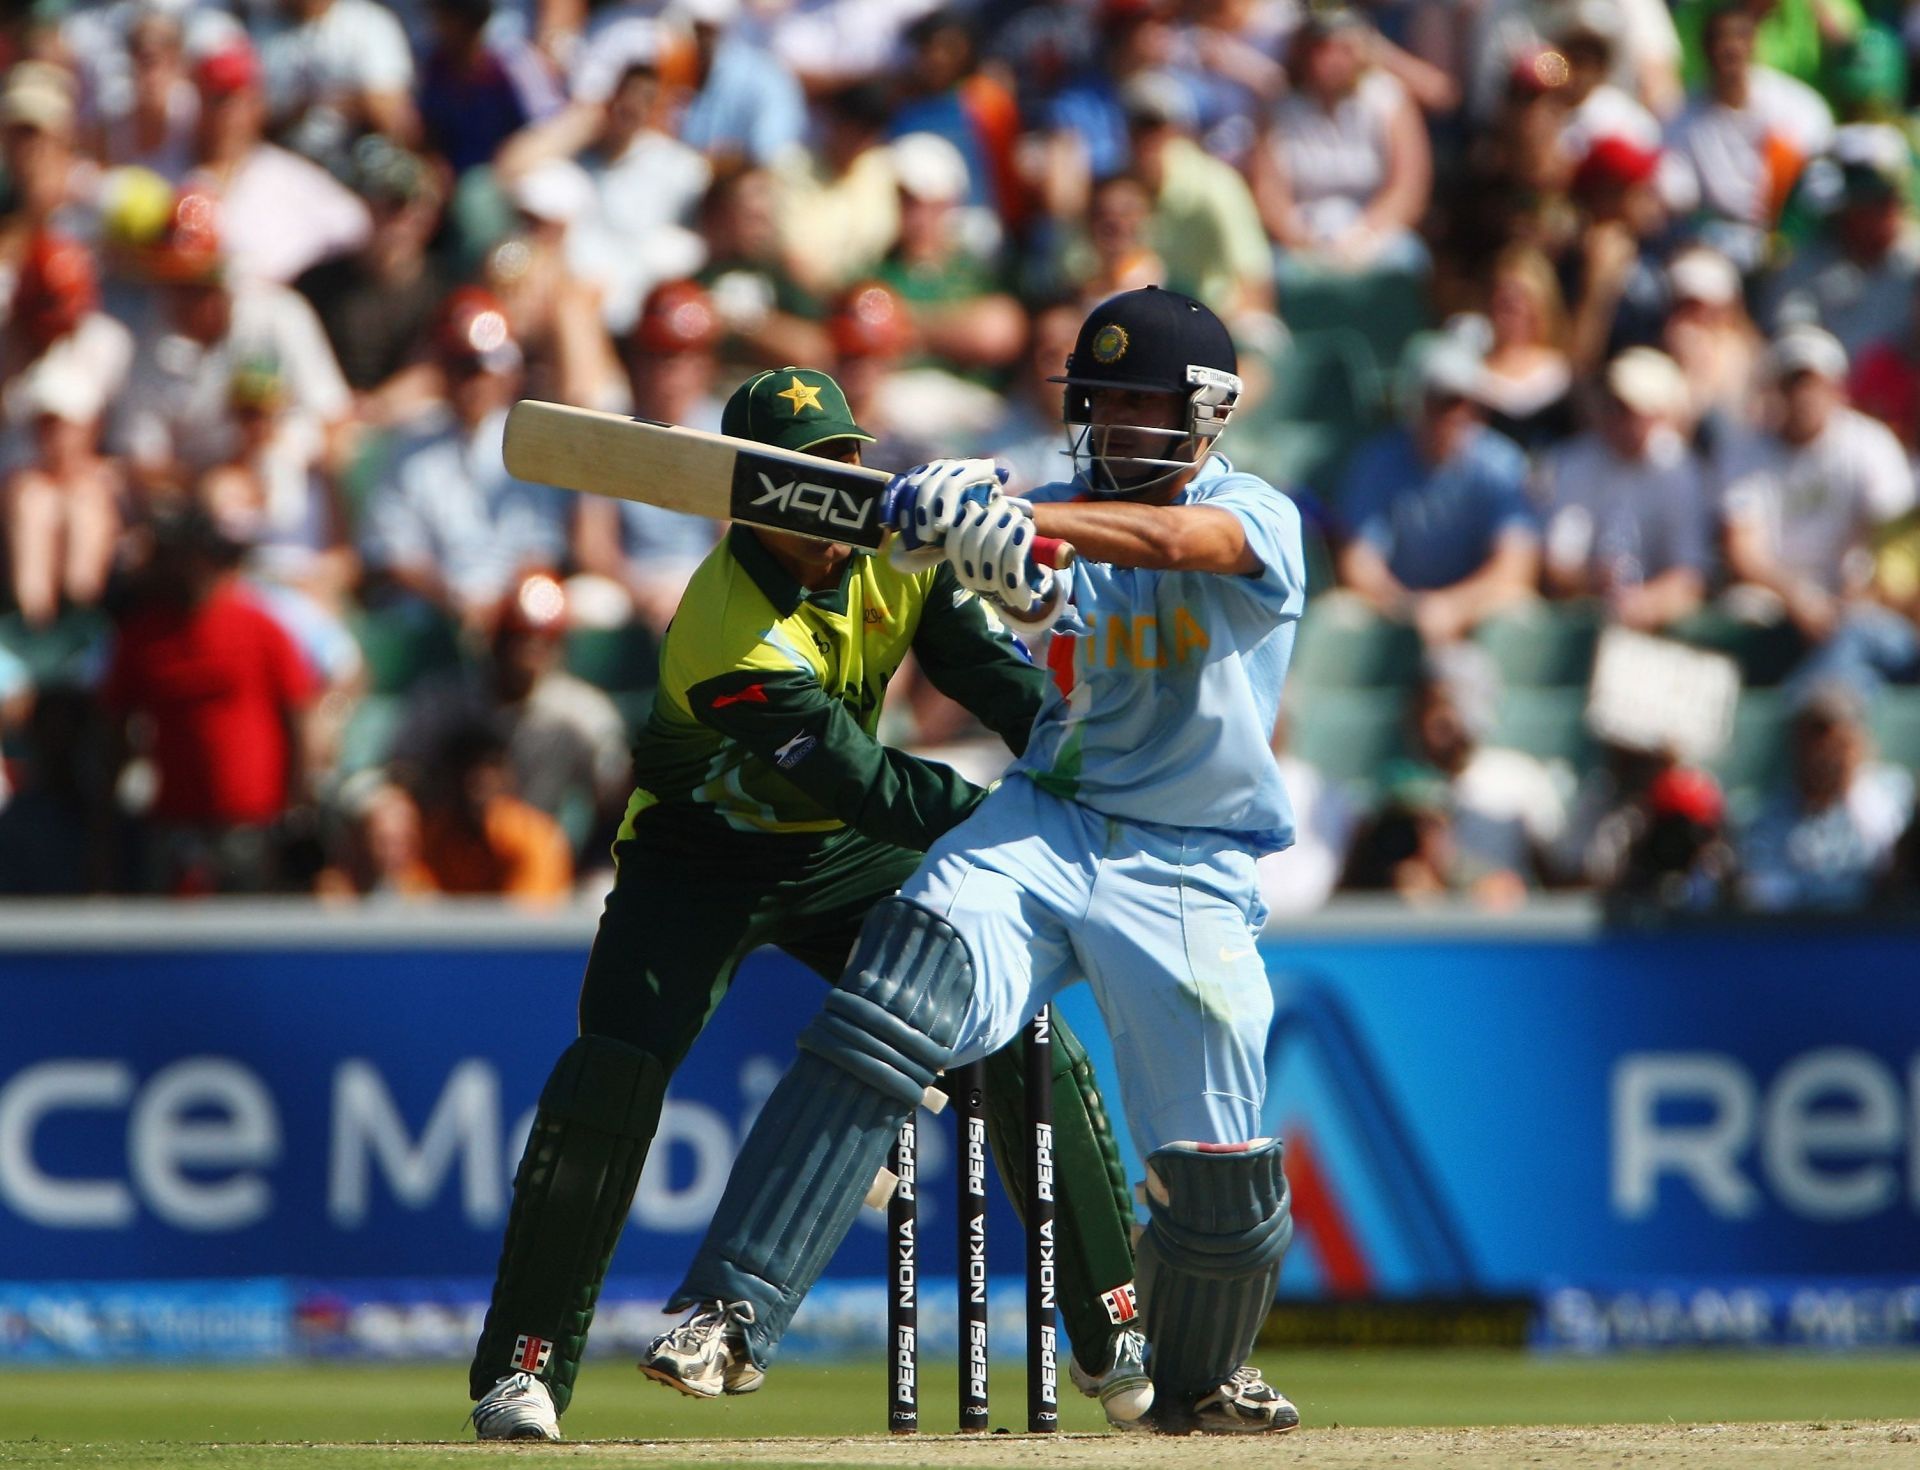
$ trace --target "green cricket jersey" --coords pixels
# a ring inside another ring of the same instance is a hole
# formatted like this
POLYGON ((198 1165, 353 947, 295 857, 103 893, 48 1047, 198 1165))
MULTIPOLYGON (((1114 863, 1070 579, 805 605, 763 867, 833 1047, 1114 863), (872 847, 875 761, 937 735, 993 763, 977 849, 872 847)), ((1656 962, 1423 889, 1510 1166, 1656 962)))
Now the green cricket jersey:
POLYGON ((880 745, 875 735, 887 683, 911 650, 933 685, 976 715, 1020 753, 1041 700, 1044 677, 979 598, 959 587, 948 566, 908 575, 879 555, 852 555, 837 586, 816 592, 801 588, 749 530, 735 526, 694 574, 664 640, 654 708, 634 750, 636 783, 621 836, 632 837, 640 814, 697 832, 832 834, 848 827, 879 840, 922 851, 970 810, 982 793, 951 768, 880 745))

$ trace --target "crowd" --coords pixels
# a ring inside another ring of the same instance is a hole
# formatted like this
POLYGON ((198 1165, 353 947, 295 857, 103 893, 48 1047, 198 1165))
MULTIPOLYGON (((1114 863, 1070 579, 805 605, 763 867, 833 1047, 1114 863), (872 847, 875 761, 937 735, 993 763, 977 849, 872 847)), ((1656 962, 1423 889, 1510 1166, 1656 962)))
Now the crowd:
MULTIPOLYGON (((1300 847, 1269 862, 1274 915, 1303 913, 1340 888, 1513 905, 1538 888, 1591 887, 1658 909, 1851 909, 1920 895, 1911 764, 1920 751, 1920 512, 1920 243, 1910 71, 1920 24, 1855 0, 1384 0, 1348 8, 1275 0, 635 0, 32 0, 0 25, 0 893, 314 892, 329 897, 494 893, 544 900, 599 888, 627 793, 626 739, 647 712, 655 642, 715 526, 512 480, 500 460, 505 409, 531 395, 715 429, 725 392, 753 369, 799 362, 832 370, 888 468, 956 452, 997 456, 1021 488, 1062 473, 1057 372, 1091 302, 1155 281, 1203 298, 1233 327, 1250 390, 1221 448, 1297 496, 1320 567, 1277 747, 1300 813, 1300 847), (1730 735, 1696 750, 1599 734, 1581 710, 1595 647, 1627 632, 1675 639, 1730 661, 1743 687, 1730 735)), ((923 684, 888 712, 888 736, 973 768, 979 732, 923 684)))

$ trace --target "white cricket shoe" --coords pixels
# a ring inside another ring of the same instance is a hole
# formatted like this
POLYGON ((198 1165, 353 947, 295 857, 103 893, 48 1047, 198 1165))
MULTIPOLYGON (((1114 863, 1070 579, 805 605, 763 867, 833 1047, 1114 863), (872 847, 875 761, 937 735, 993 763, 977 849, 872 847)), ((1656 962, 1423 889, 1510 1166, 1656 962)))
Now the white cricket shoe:
POLYGON ((1125 1430, 1148 1428, 1146 1420, 1154 1400, 1154 1390, 1145 1362, 1147 1343, 1142 1333, 1129 1329, 1115 1334, 1112 1340, 1112 1362, 1104 1373, 1094 1374, 1085 1369, 1075 1356, 1069 1359, 1069 1376, 1074 1385, 1084 1396, 1099 1399, 1110 1425, 1125 1430))
POLYGON ((1297 1408, 1280 1392, 1265 1382, 1259 1370, 1250 1364, 1236 1370, 1229 1380, 1196 1401, 1189 1412, 1190 1428, 1212 1434, 1286 1432, 1298 1428, 1300 1417, 1297 1408))
POLYGON ((562 1439, 553 1402, 546 1384, 530 1372, 515 1372, 499 1379, 494 1386, 474 1407, 470 1416, 479 1440, 531 1440, 558 1441, 562 1439))
POLYGON ((695 1311, 684 1323, 655 1339, 639 1360, 639 1370, 648 1377, 694 1397, 711 1398, 724 1393, 732 1395, 751 1393, 761 1386, 765 1373, 752 1362, 743 1328, 754 1321, 754 1310, 748 1301, 730 1303, 714 1302, 695 1311))

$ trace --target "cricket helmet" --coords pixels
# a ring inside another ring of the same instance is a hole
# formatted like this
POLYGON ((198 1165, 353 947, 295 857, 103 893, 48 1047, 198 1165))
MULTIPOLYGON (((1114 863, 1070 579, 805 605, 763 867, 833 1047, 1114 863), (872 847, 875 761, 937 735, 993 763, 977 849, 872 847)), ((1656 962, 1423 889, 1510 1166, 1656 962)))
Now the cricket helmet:
POLYGON ((1076 468, 1097 493, 1116 495, 1143 492, 1191 467, 1224 428, 1244 386, 1237 372, 1237 354, 1224 323, 1202 302, 1155 285, 1110 296, 1091 312, 1081 327, 1064 374, 1048 381, 1064 384, 1063 415, 1076 468), (1181 400, 1185 408, 1177 427, 1093 423, 1093 395, 1101 390, 1161 394, 1181 400), (1133 453, 1109 452, 1116 430, 1133 453), (1139 453, 1142 439, 1159 453, 1139 453))

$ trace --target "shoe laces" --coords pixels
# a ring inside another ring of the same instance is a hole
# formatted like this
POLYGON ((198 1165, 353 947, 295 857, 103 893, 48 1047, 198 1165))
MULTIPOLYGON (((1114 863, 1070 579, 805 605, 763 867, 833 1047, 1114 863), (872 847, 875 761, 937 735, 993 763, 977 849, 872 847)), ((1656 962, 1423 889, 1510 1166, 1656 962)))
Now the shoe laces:
POLYGON ((535 1375, 524 1371, 517 1371, 499 1379, 485 1397, 475 1404, 468 1417, 471 1422, 479 1424, 483 1416, 490 1417, 504 1410, 510 1400, 533 1395, 537 1379, 535 1375))
POLYGON ((673 1338, 695 1337, 716 1328, 727 1334, 730 1329, 743 1329, 755 1322, 755 1313, 752 1303, 743 1300, 730 1303, 715 1301, 701 1307, 689 1320, 674 1331, 673 1338))

